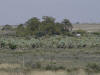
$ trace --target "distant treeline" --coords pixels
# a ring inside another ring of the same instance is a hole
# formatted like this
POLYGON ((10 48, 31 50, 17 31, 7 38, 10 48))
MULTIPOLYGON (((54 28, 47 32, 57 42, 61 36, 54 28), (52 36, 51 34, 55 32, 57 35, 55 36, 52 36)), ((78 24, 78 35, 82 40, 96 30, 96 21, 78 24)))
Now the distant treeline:
MULTIPOLYGON (((67 32, 71 32, 73 27, 71 23, 68 19, 63 19, 62 22, 56 22, 56 19, 53 17, 47 16, 43 16, 42 19, 42 21, 39 21, 41 20, 36 17, 34 17, 30 19, 23 24, 18 25, 17 28, 13 29, 16 30, 16 35, 19 36, 34 35, 38 36, 51 35, 59 35, 64 34, 64 35, 69 33, 67 32)), ((10 30, 13 28, 9 25, 6 25, 5 28, 4 26, 2 30, 10 30)))

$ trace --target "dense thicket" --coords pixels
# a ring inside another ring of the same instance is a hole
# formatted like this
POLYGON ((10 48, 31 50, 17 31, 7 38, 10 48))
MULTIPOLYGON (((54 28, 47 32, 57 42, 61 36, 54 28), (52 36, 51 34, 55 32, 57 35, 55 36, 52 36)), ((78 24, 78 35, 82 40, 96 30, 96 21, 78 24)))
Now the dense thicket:
POLYGON ((56 19, 52 17, 47 16, 43 16, 42 19, 42 21, 39 21, 41 20, 36 17, 34 17, 30 19, 26 22, 24 23, 26 24, 21 24, 16 28, 16 32, 18 36, 34 35, 38 36, 49 35, 56 35, 54 34, 58 35, 63 34, 68 34, 68 32, 72 31, 73 26, 72 26, 71 22, 67 19, 63 19, 63 21, 61 22, 56 22, 56 19))

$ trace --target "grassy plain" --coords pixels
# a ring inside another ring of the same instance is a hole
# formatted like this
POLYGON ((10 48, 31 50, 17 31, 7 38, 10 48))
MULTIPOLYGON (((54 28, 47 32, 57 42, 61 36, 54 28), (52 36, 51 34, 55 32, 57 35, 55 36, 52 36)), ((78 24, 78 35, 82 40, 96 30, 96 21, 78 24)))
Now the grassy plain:
POLYGON ((73 24, 74 27, 73 30, 77 30, 80 29, 85 30, 89 32, 95 32, 100 31, 100 24, 73 24))
MULTIPOLYGON (((88 36, 82 36, 81 38, 64 36, 55 36, 51 37, 47 36, 45 37, 39 38, 31 37, 33 38, 28 37, 22 38, 24 37, 10 37, 0 36, 0 75, 100 75, 100 38, 99 38, 100 36, 92 35, 89 34, 88 36), (15 49, 11 48, 14 47, 15 47, 15 49)), ((72 30, 76 30, 80 29, 85 30, 89 32, 95 32, 100 31, 100 24, 74 24, 74 29, 72 30)), ((0 34, 4 34, 6 32, 1 32, 0 34)))

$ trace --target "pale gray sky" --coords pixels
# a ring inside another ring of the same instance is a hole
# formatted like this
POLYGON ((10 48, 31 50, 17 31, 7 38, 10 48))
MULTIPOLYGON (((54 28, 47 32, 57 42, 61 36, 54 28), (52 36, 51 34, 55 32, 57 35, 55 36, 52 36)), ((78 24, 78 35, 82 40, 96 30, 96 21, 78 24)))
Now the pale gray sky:
POLYGON ((18 24, 23 23, 28 20, 28 19, 32 17, 36 17, 41 18, 43 16, 52 16, 58 19, 57 20, 57 21, 61 21, 63 18, 67 18, 70 19, 71 22, 78 22, 76 21, 85 22, 100 22, 100 0, 0 0, 0 24, 18 24))

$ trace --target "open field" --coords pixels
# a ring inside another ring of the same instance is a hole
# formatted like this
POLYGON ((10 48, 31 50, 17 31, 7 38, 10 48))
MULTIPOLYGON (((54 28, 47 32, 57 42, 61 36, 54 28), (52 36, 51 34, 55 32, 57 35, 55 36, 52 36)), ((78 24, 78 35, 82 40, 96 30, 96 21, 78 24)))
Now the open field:
POLYGON ((6 50, 0 50, 0 75, 2 74, 5 75, 34 75, 32 74, 37 75, 100 75, 99 72, 100 71, 94 72, 95 71, 91 72, 93 71, 89 72, 84 70, 88 68, 87 65, 90 64, 95 63, 99 65, 100 65, 100 49, 98 48, 87 48, 83 49, 79 48, 81 49, 36 49, 21 51, 23 50, 18 50, 14 51, 10 50, 9 51, 5 49, 6 50), (60 66, 64 68, 64 71, 63 69, 55 71, 50 70, 46 70, 47 65, 53 66, 53 68, 57 67, 56 68, 60 66), (35 65, 40 64, 41 66, 39 67, 40 69, 35 65), (97 73, 99 74, 96 74, 97 73))
POLYGON ((85 30, 89 32, 93 32, 100 31, 100 24, 73 24, 74 27, 73 30, 77 30, 80 29, 85 30))
MULTIPOLYGON (((19 37, 5 34, 8 32, 8 34, 11 33, 15 34, 15 33, 11 31, 11 32, 5 31, 1 31, 0 42, 0 75, 100 75, 100 37, 99 33, 98 35, 91 33, 86 33, 86 34, 81 36, 81 37, 72 36, 62 35, 54 35, 50 36, 48 35, 41 37, 31 36, 19 37), (4 34, 6 35, 1 35, 4 34)), ((74 24, 74 29, 72 30, 76 30, 80 29, 85 30, 89 32, 96 32, 100 30, 100 24, 74 24)))

